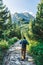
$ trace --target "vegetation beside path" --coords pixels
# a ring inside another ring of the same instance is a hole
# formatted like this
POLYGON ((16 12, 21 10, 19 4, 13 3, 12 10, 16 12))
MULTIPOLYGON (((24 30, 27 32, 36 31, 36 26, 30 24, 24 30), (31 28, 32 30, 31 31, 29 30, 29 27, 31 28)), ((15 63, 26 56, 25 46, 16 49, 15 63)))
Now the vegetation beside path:
POLYGON ((39 4, 38 5, 38 10, 36 16, 36 17, 33 22, 32 19, 29 24, 28 30, 25 29, 23 32, 23 34, 26 38, 29 43, 28 50, 29 52, 33 57, 35 59, 36 65, 43 65, 43 1, 41 0, 39 4))
POLYGON ((0 65, 2 65, 4 56, 5 56, 8 49, 8 48, 16 42, 19 40, 17 39, 19 38, 15 37, 8 40, 9 41, 4 40, 0 40, 0 65))

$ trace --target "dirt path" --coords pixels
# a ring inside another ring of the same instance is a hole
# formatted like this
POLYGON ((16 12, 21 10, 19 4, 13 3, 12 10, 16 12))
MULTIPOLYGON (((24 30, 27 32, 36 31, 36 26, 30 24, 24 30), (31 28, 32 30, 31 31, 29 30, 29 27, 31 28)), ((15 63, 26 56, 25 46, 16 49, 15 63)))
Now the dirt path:
POLYGON ((17 41, 13 46, 11 46, 7 52, 6 56, 4 58, 3 65, 35 65, 33 60, 31 56, 27 55, 27 52, 26 55, 26 59, 23 61, 21 61, 20 57, 21 59, 21 45, 18 43, 21 41, 17 41))

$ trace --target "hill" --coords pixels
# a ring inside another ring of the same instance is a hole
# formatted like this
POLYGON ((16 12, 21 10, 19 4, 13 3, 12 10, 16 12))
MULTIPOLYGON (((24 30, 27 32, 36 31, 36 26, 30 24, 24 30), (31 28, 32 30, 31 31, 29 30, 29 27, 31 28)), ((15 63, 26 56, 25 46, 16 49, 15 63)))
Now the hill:
POLYGON ((12 16, 12 18, 13 22, 20 23, 20 21, 24 21, 21 23, 29 23, 30 19, 32 19, 33 21, 34 17, 32 15, 27 12, 23 12, 25 13, 14 13, 12 16))

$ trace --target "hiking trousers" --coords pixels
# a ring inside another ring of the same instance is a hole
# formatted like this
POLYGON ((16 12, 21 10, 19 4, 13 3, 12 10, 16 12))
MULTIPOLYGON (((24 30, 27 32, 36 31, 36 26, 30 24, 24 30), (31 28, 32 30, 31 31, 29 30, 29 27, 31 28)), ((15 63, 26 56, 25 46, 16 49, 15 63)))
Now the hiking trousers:
POLYGON ((21 55, 22 59, 25 59, 26 55, 26 47, 25 49, 23 48, 21 49, 21 53, 22 57, 21 55))

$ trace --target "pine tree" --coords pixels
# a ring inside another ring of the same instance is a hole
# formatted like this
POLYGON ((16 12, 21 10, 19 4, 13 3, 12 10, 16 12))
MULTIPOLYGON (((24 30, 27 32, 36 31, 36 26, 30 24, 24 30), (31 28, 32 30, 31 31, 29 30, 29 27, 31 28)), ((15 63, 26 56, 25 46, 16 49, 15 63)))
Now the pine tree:
POLYGON ((43 39, 43 0, 41 0, 41 1, 38 5, 38 9, 35 20, 34 21, 32 25, 32 29, 33 33, 37 39, 38 38, 43 39))
POLYGON ((11 16, 9 11, 7 7, 5 6, 7 5, 3 5, 3 1, 1 0, 0 1, 0 37, 1 39, 4 34, 4 32, 8 27, 7 28, 8 24, 9 23, 11 22, 11 16))
POLYGON ((41 3, 43 3, 43 0, 41 0, 41 3))

